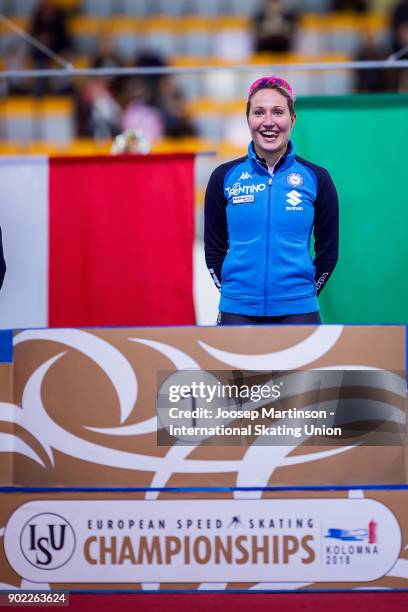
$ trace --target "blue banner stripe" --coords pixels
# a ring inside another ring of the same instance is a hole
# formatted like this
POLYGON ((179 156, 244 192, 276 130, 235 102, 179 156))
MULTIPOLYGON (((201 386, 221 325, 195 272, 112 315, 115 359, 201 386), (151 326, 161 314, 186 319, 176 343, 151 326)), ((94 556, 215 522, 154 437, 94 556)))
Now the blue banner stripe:
POLYGON ((80 493, 86 492, 93 493, 106 492, 113 493, 152 492, 188 493, 192 492, 219 493, 242 491, 250 492, 268 491, 272 492, 281 491, 339 491, 362 490, 388 490, 392 491, 401 490, 408 490, 408 484, 385 484, 337 485, 325 485, 279 486, 257 487, 44 487, 4 486, 0 487, 0 493, 65 493, 69 492, 80 493))
POLYGON ((0 363, 8 363, 12 362, 13 358, 13 339, 12 330, 0 330, 0 363))

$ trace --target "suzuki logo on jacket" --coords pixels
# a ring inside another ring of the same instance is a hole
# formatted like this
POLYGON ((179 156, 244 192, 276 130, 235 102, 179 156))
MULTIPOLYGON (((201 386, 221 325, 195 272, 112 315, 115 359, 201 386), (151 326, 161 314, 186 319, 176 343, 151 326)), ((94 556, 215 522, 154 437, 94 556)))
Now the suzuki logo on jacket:
POLYGON ((291 205, 290 207, 286 207, 287 210, 303 210, 303 206, 299 206, 302 202, 302 194, 295 190, 290 191, 292 192, 287 193, 287 197, 286 202, 291 205))

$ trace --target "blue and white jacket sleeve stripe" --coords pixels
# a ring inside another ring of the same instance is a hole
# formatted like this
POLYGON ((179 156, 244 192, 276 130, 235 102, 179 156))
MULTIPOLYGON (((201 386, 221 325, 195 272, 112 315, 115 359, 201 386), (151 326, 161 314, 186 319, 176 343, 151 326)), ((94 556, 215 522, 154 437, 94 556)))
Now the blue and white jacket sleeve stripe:
POLYGON ((224 181, 225 171, 222 166, 213 172, 208 183, 205 196, 205 214, 204 237, 205 258, 207 267, 218 289, 221 289, 221 269, 228 250, 228 236, 226 210, 226 204, 224 194, 224 181))
POLYGON ((318 189, 315 204, 314 235, 314 241, 315 257, 314 261, 315 269, 315 280, 317 295, 321 292, 329 279, 336 265, 338 258, 339 234, 339 216, 338 195, 334 184, 329 174, 326 170, 320 169, 318 180, 318 189))

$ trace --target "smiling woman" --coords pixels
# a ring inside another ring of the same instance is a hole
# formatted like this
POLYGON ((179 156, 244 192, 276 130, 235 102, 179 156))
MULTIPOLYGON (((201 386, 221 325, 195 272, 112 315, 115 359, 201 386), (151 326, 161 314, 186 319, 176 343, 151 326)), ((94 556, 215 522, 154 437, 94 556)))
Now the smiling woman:
POLYGON ((207 266, 221 294, 218 323, 222 325, 320 323, 317 297, 327 282, 337 263, 338 251, 338 201, 336 189, 327 170, 297 156, 290 138, 291 131, 296 119, 293 90, 287 82, 279 77, 264 77, 254 82, 249 89, 246 114, 252 140, 246 156, 221 165, 211 175, 206 192, 204 245, 207 266), (315 258, 310 257, 310 244, 313 229, 315 258))

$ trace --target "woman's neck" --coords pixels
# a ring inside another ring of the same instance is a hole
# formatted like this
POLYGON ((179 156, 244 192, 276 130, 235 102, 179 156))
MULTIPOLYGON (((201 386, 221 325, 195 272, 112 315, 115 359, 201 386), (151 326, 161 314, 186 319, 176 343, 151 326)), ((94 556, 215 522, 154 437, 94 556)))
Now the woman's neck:
POLYGON ((284 150, 280 150, 269 153, 262 152, 258 151, 254 143, 254 149, 256 153, 267 165, 270 170, 272 170, 276 164, 281 158, 282 156, 286 154, 288 148, 288 144, 284 150))

